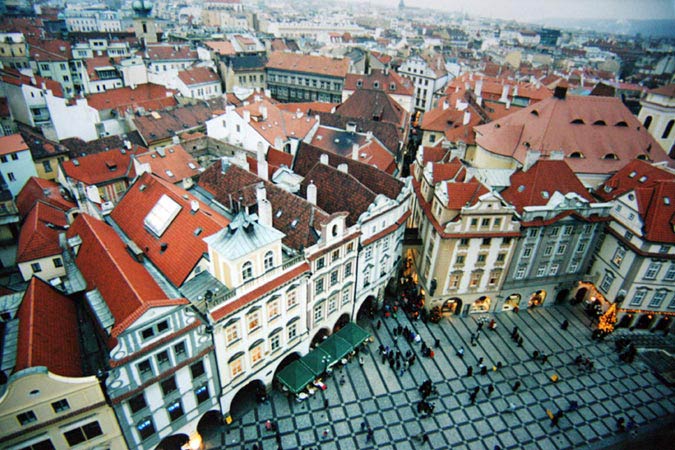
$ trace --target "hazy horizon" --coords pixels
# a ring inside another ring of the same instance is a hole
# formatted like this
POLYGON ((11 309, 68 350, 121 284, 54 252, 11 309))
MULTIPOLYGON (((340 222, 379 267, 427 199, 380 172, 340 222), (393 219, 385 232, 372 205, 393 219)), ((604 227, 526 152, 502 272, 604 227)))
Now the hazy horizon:
MULTIPOLYGON (((446 11, 453 11, 488 17, 524 21, 534 21, 552 18, 579 19, 637 20, 654 19, 675 19, 675 0, 454 0, 450 1, 436 0, 405 0, 405 6, 428 8, 446 11)), ((352 2, 367 3, 397 7, 400 0, 346 0, 352 2)))

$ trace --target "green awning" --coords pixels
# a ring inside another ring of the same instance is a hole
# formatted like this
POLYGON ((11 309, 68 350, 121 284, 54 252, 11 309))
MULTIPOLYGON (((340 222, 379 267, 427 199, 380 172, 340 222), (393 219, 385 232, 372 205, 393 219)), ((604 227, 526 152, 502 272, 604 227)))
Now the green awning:
POLYGON ((365 341, 370 338, 369 333, 359 326, 353 322, 349 322, 335 334, 339 336, 347 341, 354 347, 358 346, 365 341))
POLYGON ((332 360, 331 363, 339 361, 347 355, 353 350, 353 346, 347 341, 336 334, 330 336, 319 345, 319 347, 330 355, 332 360))
POLYGON ((328 365, 334 361, 331 356, 325 351, 319 347, 316 348, 303 357, 299 360, 316 376, 318 376, 325 371, 328 365))
POLYGON ((280 372, 276 375, 277 380, 287 387, 291 392, 296 393, 300 392, 303 389, 314 379, 313 373, 303 364, 298 359, 287 366, 280 372))

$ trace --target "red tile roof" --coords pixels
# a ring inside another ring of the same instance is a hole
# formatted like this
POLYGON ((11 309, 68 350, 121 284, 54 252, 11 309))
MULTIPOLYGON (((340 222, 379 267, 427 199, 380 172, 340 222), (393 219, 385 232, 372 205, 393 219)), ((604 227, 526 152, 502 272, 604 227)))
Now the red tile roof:
POLYGON ((78 158, 62 162, 61 166, 66 176, 84 183, 87 185, 100 185, 109 183, 116 180, 125 179, 131 180, 135 175, 131 158, 132 152, 125 150, 115 149, 104 152, 88 155, 78 158))
POLYGON ((228 41, 205 41, 204 43, 207 47, 215 52, 220 55, 229 56, 233 56, 237 53, 232 43, 228 41))
POLYGON ((671 84, 666 85, 649 91, 650 94, 654 94, 661 95, 672 98, 675 97, 675 83, 671 83, 671 84))
POLYGON ((610 201, 626 193, 639 187, 649 187, 654 185, 657 181, 664 180, 671 180, 675 179, 675 173, 667 170, 661 165, 657 166, 641 160, 635 160, 630 162, 610 178, 593 193, 604 201, 610 201))
POLYGON ((54 96, 64 98, 63 89, 59 83, 50 79, 39 77, 41 76, 35 76, 31 77, 24 75, 13 69, 4 68, 0 72, 2 75, 2 81, 15 86, 23 86, 21 85, 31 86, 37 89, 42 89, 43 87, 51 91, 54 96))
POLYGON ((190 130, 205 126, 204 122, 212 117, 211 109, 203 103, 195 104, 161 111, 151 115, 132 118, 137 130, 148 145, 166 140, 190 130))
POLYGON ((474 127, 484 122, 478 112, 472 106, 468 106, 465 111, 459 111, 451 107, 444 109, 442 105, 431 110, 424 115, 420 128, 425 131, 429 131, 442 132, 447 142, 464 142, 470 145, 475 144, 475 134, 473 130, 474 127), (469 114, 469 119, 466 125, 464 123, 464 118, 467 113, 469 114))
POLYGON ((25 217, 33 208, 38 201, 41 201, 57 208, 65 212, 69 211, 77 206, 73 201, 63 196, 62 191, 62 187, 55 182, 37 177, 30 177, 17 196, 15 201, 21 217, 25 217))
POLYGON ((187 86, 197 85, 220 82, 220 79, 216 73, 205 67, 195 67, 178 72, 178 78, 187 86))
POLYGON ((574 193, 589 202, 593 202, 593 198, 565 161, 561 160, 539 160, 525 172, 521 169, 511 175, 511 185, 500 194, 522 214, 525 207, 532 206, 542 206, 548 204, 551 196, 556 192, 563 194, 574 193))
POLYGON ((446 208, 453 210, 460 210, 464 207, 468 206, 472 206, 478 203, 480 196, 489 192, 489 190, 481 183, 474 179, 474 180, 463 182, 456 182, 450 181, 446 183, 449 199, 446 208))
POLYGON ((163 86, 149 83, 136 86, 136 88, 126 87, 108 90, 105 92, 88 95, 86 98, 89 106, 99 111, 115 109, 123 115, 128 107, 134 111, 141 107, 148 111, 155 110, 160 110, 178 104, 173 96, 176 91, 167 89, 163 86))
POLYGON ((390 174, 394 174, 396 167, 396 161, 394 155, 387 150, 378 140, 371 138, 369 140, 366 134, 358 133, 353 133, 328 127, 320 126, 309 144, 326 151, 347 158, 353 158, 353 145, 357 145, 359 149, 357 153, 357 160, 363 163, 371 165, 390 174))
POLYGON ((351 62, 347 59, 335 59, 324 56, 317 56, 300 54, 283 52, 271 52, 266 67, 270 69, 284 70, 290 72, 297 72, 319 74, 333 77, 342 78, 346 76, 351 62))
POLYGON ((25 142, 21 134, 17 133, 12 135, 4 136, 0 136, 0 155, 6 155, 23 151, 29 150, 28 146, 25 142))
POLYGON ((177 287, 181 286, 207 251, 207 245, 202 238, 212 235, 229 224, 229 220, 202 203, 186 191, 151 174, 145 172, 132 185, 110 215, 128 237, 135 242, 144 253, 163 274, 177 287), (145 218, 164 194, 180 205, 180 210, 161 237, 155 236, 144 224, 145 218), (192 201, 200 207, 196 212, 192 212, 192 201))
POLYGON ((432 164, 432 178, 430 181, 432 185, 444 181, 455 180, 453 181, 461 182, 466 179, 466 169, 462 163, 458 158, 454 158, 448 162, 437 162, 432 164))
POLYGON ((301 276, 305 273, 309 271, 310 267, 307 263, 303 263, 290 271, 285 271, 282 275, 249 292, 241 297, 214 310, 211 314, 213 318, 216 322, 221 320, 229 315, 261 297, 301 276))
POLYGON ((71 46, 69 42, 61 40, 30 39, 29 41, 30 55, 31 59, 37 62, 49 62, 58 61, 67 62, 73 58, 71 46))
POLYGON ((201 167, 197 160, 190 155, 179 143, 165 148, 159 151, 155 150, 145 153, 133 156, 140 164, 147 164, 151 167, 151 172, 166 181, 174 184, 180 182, 185 179, 197 176, 201 171, 201 167))
POLYGON ((17 314, 19 321, 19 328, 15 371, 33 367, 45 367, 52 373, 66 377, 83 377, 82 362, 82 355, 79 342, 78 321, 75 302, 61 294, 48 284, 37 277, 33 277, 25 293, 17 314))
POLYGON ((359 89, 377 89, 385 91, 391 95, 414 96, 414 86, 411 80, 403 77, 393 70, 386 70, 373 69, 370 74, 353 74, 351 73, 346 76, 345 83, 343 90, 353 91, 359 89))
POLYGON ((365 118, 379 121, 392 123, 401 128, 406 128, 408 120, 408 114, 405 109, 390 97, 389 95, 382 91, 370 89, 358 89, 348 99, 337 108, 336 113, 344 116, 365 118))
POLYGON ((272 103, 265 97, 258 97, 258 101, 237 107, 235 110, 242 118, 244 115, 244 111, 249 111, 251 118, 249 125, 271 145, 275 145, 276 138, 280 138, 284 142, 293 138, 303 140, 316 125, 317 121, 315 117, 307 116, 293 112, 293 113, 280 109, 277 105, 272 103), (267 112, 267 119, 263 119, 262 110, 261 108, 265 108, 267 112))
POLYGON ((278 108, 292 113, 296 113, 299 111, 306 115, 311 113, 310 111, 324 112, 329 113, 335 108, 339 105, 339 103, 319 102, 303 102, 299 103, 279 103, 277 106, 278 108))
POLYGON ((115 322, 110 335, 114 339, 130 326, 151 308, 187 304, 187 299, 168 299, 164 292, 142 264, 136 261, 127 250, 126 246, 111 226, 86 214, 81 214, 76 219, 67 233, 67 237, 80 236, 82 243, 75 259, 76 264, 87 282, 87 290, 98 289, 110 309, 115 322))
POLYGON ((643 237, 652 242, 675 244, 675 179, 657 181, 652 187, 638 187, 635 190, 639 211, 644 221, 643 237))
POLYGON ((292 166, 293 160, 293 156, 289 153, 284 152, 280 150, 270 147, 267 152, 266 159, 269 165, 278 168, 283 165, 289 168, 293 167, 292 166))
POLYGON ((642 155, 658 162, 669 160, 661 147, 618 98, 600 97, 584 97, 567 95, 565 99, 551 97, 496 121, 476 127, 476 144, 492 153, 513 158, 523 164, 529 148, 546 155, 554 151, 563 151, 572 170, 576 173, 588 173, 607 174, 618 170, 632 160, 642 155))
POLYGON ((40 201, 38 201, 26 218, 21 228, 18 243, 16 257, 17 263, 22 263, 61 254, 62 250, 59 244, 59 234, 65 230, 68 224, 67 219, 63 211, 40 201))
POLYGON ((148 46, 146 50, 145 57, 152 62, 169 61, 198 60, 198 55, 196 50, 192 50, 188 45, 182 45, 159 44, 157 45, 148 46))

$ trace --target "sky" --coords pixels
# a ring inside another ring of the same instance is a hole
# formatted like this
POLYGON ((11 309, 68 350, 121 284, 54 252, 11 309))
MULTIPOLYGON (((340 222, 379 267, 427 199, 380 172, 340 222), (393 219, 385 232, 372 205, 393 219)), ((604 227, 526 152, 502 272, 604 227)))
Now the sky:
MULTIPOLYGON (((629 19, 675 19, 675 0, 405 0, 406 6, 422 7, 452 11, 460 11, 473 15, 523 21, 537 20, 549 18, 596 19, 624 20, 629 19)), ((391 6, 397 6, 400 0, 357 0, 362 2, 367 1, 373 4, 381 4, 391 6)))

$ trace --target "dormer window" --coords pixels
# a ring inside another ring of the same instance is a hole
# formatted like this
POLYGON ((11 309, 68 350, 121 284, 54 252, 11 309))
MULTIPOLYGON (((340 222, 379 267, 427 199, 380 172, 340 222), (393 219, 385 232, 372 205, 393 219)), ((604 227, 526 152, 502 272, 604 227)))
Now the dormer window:
POLYGON ((571 124, 583 124, 585 123, 582 119, 578 118, 573 120, 572 119, 571 124))
POLYGON ((628 126, 627 122, 623 121, 620 121, 615 124, 616 127, 628 127, 628 126))
POLYGON ((593 125, 602 126, 606 126, 606 122, 603 120, 595 120, 597 121, 593 122, 593 125))
POLYGON ((396 85, 395 83, 391 83, 390 85, 390 89, 391 91, 395 91, 396 89, 396 85))
POLYGON ((617 155, 614 153, 609 153, 605 155, 604 154, 603 159, 608 160, 617 160, 619 159, 617 155))
POLYGON ((649 158, 648 156, 644 154, 641 154, 636 157, 636 158, 640 160, 647 161, 649 160, 649 158))
POLYGON ((637 172, 635 171, 631 171, 628 176, 630 178, 634 178, 637 174, 637 172))
POLYGON ((584 157, 583 153, 576 151, 578 152, 572 152, 569 156, 569 158, 573 158, 578 159, 584 158, 584 157))
POLYGON ((379 89, 380 86, 379 81, 375 81, 373 84, 373 86, 375 89, 379 89))
POLYGON ((247 262, 243 264, 241 274, 242 272, 242 279, 245 283, 253 278, 253 267, 252 262, 248 261, 247 262))
POLYGON ((539 115, 538 111, 535 109, 534 109, 529 113, 531 114, 538 117, 539 115))
POLYGON ((356 84, 357 88, 361 88, 363 85, 363 81, 359 79, 360 80, 357 80, 356 84))
POLYGON ((641 176, 638 180, 638 182, 643 183, 646 181, 647 181, 647 176, 641 176))

